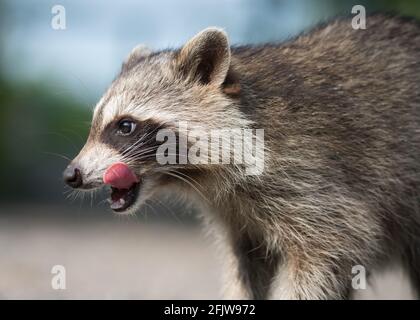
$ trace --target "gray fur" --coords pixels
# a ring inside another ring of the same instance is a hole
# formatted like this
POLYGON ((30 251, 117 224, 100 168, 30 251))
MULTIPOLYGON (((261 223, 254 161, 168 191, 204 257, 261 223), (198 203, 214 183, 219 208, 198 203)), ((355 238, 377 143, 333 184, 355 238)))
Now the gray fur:
MULTIPOLYGON (((225 33, 217 29, 210 29, 201 33, 179 50, 171 50, 132 57, 96 108, 89 145, 99 142, 109 122, 127 114, 141 122, 149 119, 170 127, 178 120, 187 121, 200 130, 245 127, 265 129, 266 161, 264 175, 247 177, 240 166, 191 165, 172 167, 191 183, 170 176, 150 160, 131 159, 131 163, 154 184, 155 188, 176 184, 185 188, 181 193, 203 193, 208 201, 203 201, 207 223, 223 242, 228 270, 227 297, 236 298, 340 299, 351 296, 351 270, 353 265, 362 265, 370 272, 381 268, 396 257, 403 260, 416 289, 420 290, 420 30, 419 23, 406 19, 382 15, 367 17, 367 30, 352 30, 350 19, 338 19, 282 44, 234 47, 230 51, 225 33)), ((79 156, 89 152, 88 147, 79 156)))

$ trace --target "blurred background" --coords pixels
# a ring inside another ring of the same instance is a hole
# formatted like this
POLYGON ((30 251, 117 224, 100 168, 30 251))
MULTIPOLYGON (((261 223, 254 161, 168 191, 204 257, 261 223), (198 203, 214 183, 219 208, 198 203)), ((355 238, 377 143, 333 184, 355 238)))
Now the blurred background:
MULTIPOLYGON (((219 298, 221 267, 212 240, 204 237, 192 212, 165 202, 153 202, 135 217, 115 216, 104 203, 104 196, 99 194, 94 197, 75 198, 62 183, 61 174, 69 159, 75 156, 86 138, 93 107, 120 69, 121 63, 130 50, 140 42, 156 50, 179 46, 201 29, 210 26, 218 26, 226 29, 233 44, 258 43, 287 39, 320 22, 340 14, 350 15, 352 5, 363 4, 368 12, 382 10, 420 17, 420 1, 379 0, 375 1, 295 0, 286 1, 264 0, 207 0, 99 1, 0 0, 0 298, 52 298, 134 298, 138 299, 169 298, 187 299, 219 298), (66 290, 54 290, 51 286, 51 267, 62 264, 66 269, 66 290), (65 7, 66 29, 54 30, 51 24, 54 15, 52 9, 56 4, 65 7)), ((391 291, 391 297, 403 299, 406 295, 398 279, 388 283, 392 290, 373 289, 368 293, 373 297, 385 297, 385 291, 391 291)))

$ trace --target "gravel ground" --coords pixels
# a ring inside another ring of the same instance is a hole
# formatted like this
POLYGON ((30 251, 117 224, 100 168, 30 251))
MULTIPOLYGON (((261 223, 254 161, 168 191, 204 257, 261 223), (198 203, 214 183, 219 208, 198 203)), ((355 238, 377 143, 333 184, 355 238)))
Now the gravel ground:
MULTIPOLYGON (((51 215, 62 208, 41 207, 41 208, 1 208, 0 223, 0 298, 5 299, 181 299, 210 299, 219 298, 221 283, 220 279, 221 267, 214 249, 209 240, 204 237, 197 226, 182 222, 174 223, 147 222, 133 218, 124 218, 107 215, 108 219, 86 218, 78 212, 72 216, 68 214, 51 215), (66 290, 52 290, 51 281, 54 275, 50 271, 54 265, 64 265, 66 272, 66 290)), ((411 298, 402 273, 393 272, 375 281, 380 284, 358 292, 357 298, 411 298)))
MULTIPOLYGON (((112 299, 203 299, 218 298, 220 284, 218 280, 219 266, 209 242, 197 228, 182 224, 146 223, 133 218, 91 219, 80 219, 80 216, 74 220, 58 217, 40 218, 41 214, 36 213, 37 219, 31 218, 26 214, 0 216, 0 298, 7 299, 112 299), (51 270, 54 265, 64 265, 66 273, 66 290, 53 290, 51 284, 53 276, 51 270)), ((44 213, 46 208, 37 210, 44 213)))

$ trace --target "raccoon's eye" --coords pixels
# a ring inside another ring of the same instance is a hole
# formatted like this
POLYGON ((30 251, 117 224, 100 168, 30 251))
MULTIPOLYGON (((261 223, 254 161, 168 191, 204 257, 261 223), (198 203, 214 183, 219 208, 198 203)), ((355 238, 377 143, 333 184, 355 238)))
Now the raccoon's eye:
POLYGON ((125 136, 127 136, 133 133, 136 127, 136 123, 130 120, 121 120, 118 125, 118 129, 117 133, 120 135, 125 136))

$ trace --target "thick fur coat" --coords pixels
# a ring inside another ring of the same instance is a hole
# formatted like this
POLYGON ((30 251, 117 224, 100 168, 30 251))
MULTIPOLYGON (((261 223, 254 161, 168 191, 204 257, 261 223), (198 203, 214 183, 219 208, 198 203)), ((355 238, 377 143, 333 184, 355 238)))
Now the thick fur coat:
POLYGON ((136 48, 124 63, 121 73, 95 108, 90 136, 85 146, 71 165, 78 168, 83 178, 82 189, 102 186, 102 174, 110 164, 119 161, 127 162, 143 181, 135 205, 127 211, 134 211, 147 199, 167 186, 184 196, 197 195, 196 200, 202 204, 208 226, 221 239, 228 269, 226 275, 226 296, 232 298, 340 299, 352 297, 352 266, 361 265, 370 273, 397 259, 402 261, 416 289, 420 291, 420 25, 412 20, 382 15, 367 16, 367 30, 353 30, 350 19, 337 19, 284 43, 255 46, 230 47, 225 33, 218 29, 206 29, 194 37, 182 49, 151 52, 143 47, 136 48), (155 134, 161 128, 176 128, 177 121, 187 121, 191 130, 206 132, 213 129, 240 128, 261 128, 265 130, 264 172, 260 175, 245 175, 243 167, 236 165, 158 165, 155 160, 156 143, 155 134), (115 135, 119 120, 128 117, 136 122, 138 131, 129 138, 115 135))

